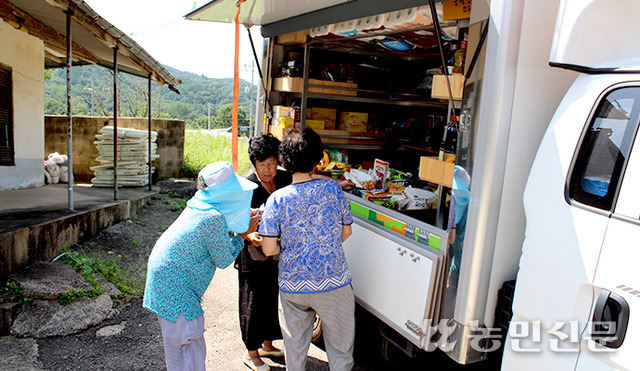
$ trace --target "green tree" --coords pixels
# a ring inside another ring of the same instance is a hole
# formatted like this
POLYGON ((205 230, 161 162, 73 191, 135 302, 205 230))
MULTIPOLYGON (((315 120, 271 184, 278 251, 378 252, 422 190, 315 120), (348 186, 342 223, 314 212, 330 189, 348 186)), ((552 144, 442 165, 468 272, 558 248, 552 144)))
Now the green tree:
POLYGON ((173 101, 170 105, 167 111, 171 117, 182 120, 186 120, 190 117, 191 109, 190 105, 181 101, 173 101))
MULTIPOLYGON (((220 107, 216 113, 215 120, 212 120, 212 126, 218 128, 230 127, 232 124, 232 104, 227 104, 220 107)), ((239 107, 238 112, 238 120, 240 126, 248 119, 246 113, 242 107, 239 107)))

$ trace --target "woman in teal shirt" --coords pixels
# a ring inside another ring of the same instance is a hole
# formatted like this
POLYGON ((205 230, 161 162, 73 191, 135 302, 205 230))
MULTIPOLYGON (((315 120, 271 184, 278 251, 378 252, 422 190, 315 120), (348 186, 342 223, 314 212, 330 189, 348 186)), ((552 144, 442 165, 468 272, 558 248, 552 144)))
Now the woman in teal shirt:
POLYGON ((242 248, 249 233, 254 232, 260 217, 251 217, 250 202, 256 184, 236 175, 229 162, 215 162, 202 169, 198 178, 198 191, 178 218, 157 241, 149 258, 143 306, 158 315, 163 336, 166 363, 168 370, 205 370, 206 349, 203 336, 204 322, 201 300, 214 275, 216 268, 223 268, 232 263, 242 248))

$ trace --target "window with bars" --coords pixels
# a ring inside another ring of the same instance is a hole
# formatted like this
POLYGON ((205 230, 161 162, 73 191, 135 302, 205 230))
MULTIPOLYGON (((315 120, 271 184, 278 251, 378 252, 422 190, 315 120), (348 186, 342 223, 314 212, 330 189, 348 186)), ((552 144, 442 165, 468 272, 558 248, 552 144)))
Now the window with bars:
POLYGON ((13 110, 12 87, 12 72, 11 70, 0 65, 0 166, 15 166, 13 130, 13 110))

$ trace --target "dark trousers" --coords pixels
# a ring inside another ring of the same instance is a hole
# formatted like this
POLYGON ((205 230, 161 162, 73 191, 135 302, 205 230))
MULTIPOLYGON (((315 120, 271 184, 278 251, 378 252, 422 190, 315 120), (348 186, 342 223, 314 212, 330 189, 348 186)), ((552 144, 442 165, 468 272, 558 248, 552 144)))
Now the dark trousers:
POLYGON ((277 276, 278 272, 278 263, 270 258, 264 262, 246 261, 239 266, 239 316, 242 339, 248 351, 260 349, 263 341, 275 340, 282 338, 278 317, 278 293, 279 293, 277 276))

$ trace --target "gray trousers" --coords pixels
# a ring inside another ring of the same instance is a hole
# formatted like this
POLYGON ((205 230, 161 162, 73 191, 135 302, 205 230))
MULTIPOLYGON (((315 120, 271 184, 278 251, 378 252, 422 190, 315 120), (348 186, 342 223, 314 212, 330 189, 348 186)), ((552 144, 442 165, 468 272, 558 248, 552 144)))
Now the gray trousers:
POLYGON ((158 316, 163 337, 165 359, 168 371, 205 371, 206 349, 204 338, 204 317, 200 316, 190 321, 186 320, 182 313, 180 313, 175 323, 158 316))
POLYGON ((294 371, 304 371, 316 313, 322 321, 322 325, 324 341, 331 371, 350 371, 353 366, 353 351, 355 328, 354 310, 355 306, 353 292, 351 284, 338 289, 320 293, 303 294, 279 292, 279 316, 285 347, 285 358, 287 370, 294 371))

